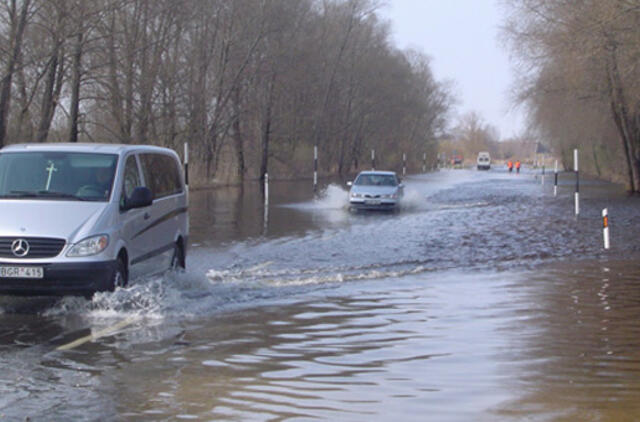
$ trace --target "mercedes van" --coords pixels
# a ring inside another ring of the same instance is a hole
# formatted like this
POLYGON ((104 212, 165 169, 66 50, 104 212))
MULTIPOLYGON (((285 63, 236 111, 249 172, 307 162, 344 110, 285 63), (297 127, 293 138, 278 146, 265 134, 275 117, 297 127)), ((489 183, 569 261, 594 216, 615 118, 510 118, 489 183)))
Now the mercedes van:
POLYGON ((88 144, 45 144, 8 145, 0 151, 0 294, 33 295, 90 295, 95 292, 126 286, 131 279, 185 266, 188 235, 188 197, 179 157, 171 149, 140 145, 88 144))
POLYGON ((478 154, 477 161, 477 169, 480 170, 489 170, 491 166, 491 160, 489 152, 481 152, 478 154))

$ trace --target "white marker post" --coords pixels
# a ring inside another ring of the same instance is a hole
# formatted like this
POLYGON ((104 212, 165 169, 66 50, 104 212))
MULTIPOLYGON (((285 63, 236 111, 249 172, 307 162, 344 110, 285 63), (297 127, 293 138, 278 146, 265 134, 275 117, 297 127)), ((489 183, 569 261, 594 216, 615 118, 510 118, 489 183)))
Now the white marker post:
POLYGON ((265 208, 267 208, 269 204, 269 178, 268 173, 265 173, 264 184, 265 199, 264 200, 265 208))
POLYGON ((403 177, 406 176, 406 153, 403 153, 403 177))
POLYGON ((317 192, 317 183, 318 179, 317 175, 318 169, 318 150, 317 146, 318 145, 314 146, 314 167, 313 184, 313 188, 314 192, 317 192))
POLYGON ((603 224, 603 231, 604 249, 607 250, 610 248, 609 228, 608 213, 608 209, 606 208, 602 210, 603 224))
POLYGON ((188 152, 189 152, 188 147, 188 142, 184 142, 184 176, 185 184, 188 191, 189 182, 188 163, 189 159, 188 152))
POLYGON ((372 170, 375 170, 375 149, 372 149, 371 152, 371 160, 372 170))
POLYGON ((575 215, 578 216, 580 211, 579 204, 579 176, 578 155, 578 149, 574 149, 574 170, 576 175, 576 179, 575 196, 574 194, 575 202, 575 215))
POLYGON ((265 173, 264 182, 264 204, 263 227, 263 235, 266 236, 268 232, 269 210, 269 180, 268 173, 265 173))
POLYGON ((557 196, 558 175, 558 162, 559 161, 555 160, 554 175, 554 197, 557 196))

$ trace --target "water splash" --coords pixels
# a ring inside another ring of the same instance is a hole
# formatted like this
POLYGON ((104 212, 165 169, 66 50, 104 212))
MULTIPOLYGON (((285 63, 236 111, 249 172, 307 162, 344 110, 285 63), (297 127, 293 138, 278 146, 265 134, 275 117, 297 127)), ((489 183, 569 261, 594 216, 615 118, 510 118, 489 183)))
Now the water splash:
POLYGON ((341 210, 346 210, 348 207, 348 191, 341 186, 335 184, 331 184, 321 191, 317 198, 313 202, 313 206, 318 209, 341 210))
POLYGON ((400 202, 400 206, 401 210, 406 211, 411 211, 422 210, 426 209, 428 204, 424 195, 418 190, 409 186, 407 186, 404 191, 404 194, 400 202))

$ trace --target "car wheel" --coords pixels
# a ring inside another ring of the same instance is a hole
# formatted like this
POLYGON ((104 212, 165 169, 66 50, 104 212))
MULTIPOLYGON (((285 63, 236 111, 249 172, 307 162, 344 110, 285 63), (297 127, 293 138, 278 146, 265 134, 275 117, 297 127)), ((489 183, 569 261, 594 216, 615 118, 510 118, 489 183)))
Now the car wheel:
POLYGON ((171 262, 171 270, 175 271, 178 270, 184 270, 186 267, 186 263, 184 251, 182 244, 176 242, 173 255, 171 262))
POLYGON ((125 263, 122 258, 118 258, 116 264, 116 268, 113 275, 111 289, 114 290, 119 287, 126 287, 128 280, 128 276, 125 263))

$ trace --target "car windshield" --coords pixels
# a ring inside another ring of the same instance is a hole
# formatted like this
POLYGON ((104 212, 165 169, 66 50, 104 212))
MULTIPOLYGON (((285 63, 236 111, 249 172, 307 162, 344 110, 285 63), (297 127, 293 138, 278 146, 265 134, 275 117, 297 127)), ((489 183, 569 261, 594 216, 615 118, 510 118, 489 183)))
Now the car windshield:
POLYGON ((355 185, 368 186, 397 186, 397 180, 395 176, 390 174, 362 174, 357 177, 354 183, 355 185))
POLYGON ((40 151, 29 152, 7 152, 0 154, 0 198, 23 199, 50 199, 96 201, 108 201, 111 192, 118 155, 107 154, 40 151))

